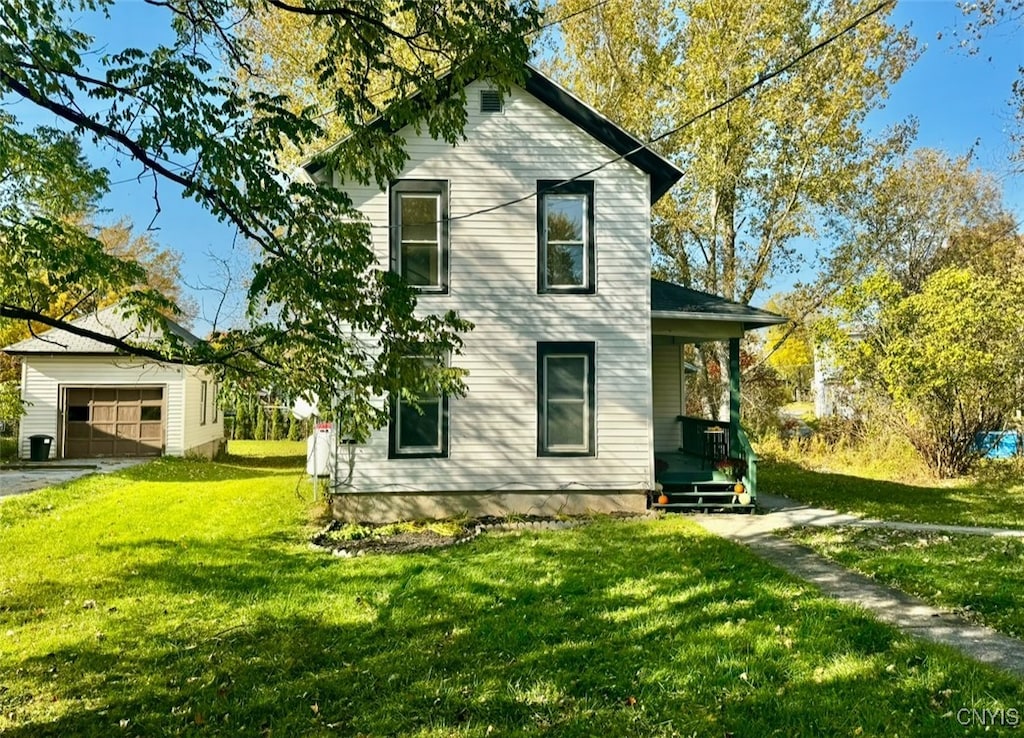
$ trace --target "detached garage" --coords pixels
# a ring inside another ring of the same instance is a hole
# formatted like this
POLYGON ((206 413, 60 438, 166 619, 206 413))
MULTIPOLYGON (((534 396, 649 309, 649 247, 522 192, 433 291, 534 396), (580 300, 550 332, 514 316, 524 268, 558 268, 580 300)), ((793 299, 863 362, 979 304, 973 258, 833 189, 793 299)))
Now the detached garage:
MULTIPOLYGON (((210 372, 200 367, 138 359, 120 354, 110 345, 56 328, 2 349, 22 359, 21 392, 27 406, 20 425, 19 453, 22 458, 30 457, 30 437, 40 435, 53 437, 50 458, 79 459, 110 457, 180 456, 190 454, 212 457, 223 447, 223 424, 217 405, 217 386, 210 372)), ((121 314, 116 305, 72 322, 87 330, 137 342, 155 339, 154 331, 121 314)), ((199 339, 169 319, 166 329, 190 343, 199 339)))

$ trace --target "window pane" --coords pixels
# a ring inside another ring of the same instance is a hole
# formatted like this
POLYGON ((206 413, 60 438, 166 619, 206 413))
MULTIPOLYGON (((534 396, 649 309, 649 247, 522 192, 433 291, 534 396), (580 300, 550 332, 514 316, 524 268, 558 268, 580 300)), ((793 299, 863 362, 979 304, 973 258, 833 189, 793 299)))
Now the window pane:
POLYGON ((547 283, 551 286, 580 286, 584 285, 583 276, 584 245, 580 244, 549 244, 547 248, 547 283))
POLYGON ((402 275, 408 284, 413 285, 426 286, 439 285, 438 262, 438 248, 434 245, 417 245, 402 243, 401 268, 402 275))
POLYGON ((585 411, 585 402, 549 402, 547 414, 547 448, 568 447, 586 448, 584 415, 585 411))
POLYGON ((548 356, 546 360, 547 375, 546 380, 546 395, 549 400, 566 399, 582 400, 586 394, 585 380, 586 356, 548 356))
POLYGON ((161 418, 161 406, 145 406, 141 408, 141 421, 159 421, 161 418))
POLYGON ((441 444, 440 434, 440 423, 441 403, 437 398, 433 400, 421 402, 421 410, 417 411, 414 407, 400 401, 399 412, 398 445, 400 449, 417 448, 440 448, 441 444))
POLYGON ((90 409, 88 405, 73 405, 68 407, 67 420, 73 422, 88 422, 90 419, 90 409))
POLYGON ((438 231, 438 198, 434 196, 402 196, 400 200, 401 214, 401 241, 426 241, 436 243, 438 231))
POLYGON ((547 234, 547 242, 570 241, 578 242, 583 241, 586 195, 545 195, 547 234))

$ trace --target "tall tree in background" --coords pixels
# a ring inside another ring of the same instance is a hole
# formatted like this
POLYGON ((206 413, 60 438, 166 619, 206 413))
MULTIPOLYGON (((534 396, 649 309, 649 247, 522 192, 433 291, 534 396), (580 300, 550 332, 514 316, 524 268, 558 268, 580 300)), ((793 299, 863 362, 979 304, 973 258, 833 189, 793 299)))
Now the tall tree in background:
POLYGON ((239 86, 239 74, 259 75, 251 42, 238 31, 242 20, 277 10, 299 17, 297 33, 322 33, 323 43, 312 53, 317 85, 333 91, 329 111, 352 136, 319 159, 349 181, 387 183, 407 161, 402 141, 386 132, 414 123, 452 144, 460 138, 466 120, 464 85, 482 77, 503 88, 520 79, 529 50, 525 37, 539 26, 539 13, 530 1, 452 0, 429 4, 415 0, 170 0, 146 4, 153 26, 166 28, 166 40, 150 49, 104 46, 79 29, 82 16, 118 12, 114 0, 13 0, 0 4, 0 97, 63 122, 64 130, 29 129, 7 112, 0 114, 0 249, 6 269, 0 275, 0 316, 77 330, 48 315, 42 294, 54 289, 125 293, 132 310, 152 322, 175 305, 146 284, 142 268, 104 252, 97 238, 56 215, 85 211, 75 200, 93 201, 107 186, 106 173, 88 165, 79 142, 88 137, 119 157, 131 159, 158 192, 192 198, 251 243, 258 254, 248 293, 250 329, 225 332, 191 350, 169 336, 161 346, 118 346, 139 356, 219 365, 286 392, 339 398, 346 435, 359 438, 388 417, 371 399, 380 393, 427 388, 458 393, 463 387, 458 369, 407 359, 411 355, 441 358, 458 352, 467 323, 455 315, 417 316, 414 293, 394 274, 377 268, 367 224, 342 191, 284 177, 280 151, 304 151, 325 137, 323 112, 255 83, 239 86), (377 94, 376 79, 387 80, 387 93, 377 94), (440 79, 434 72, 443 64, 452 74, 440 79), (367 347, 354 332, 375 336, 367 347), (365 125, 378 117, 384 126, 365 125))
MULTIPOLYGON (((748 304, 772 277, 798 271, 815 259, 818 282, 805 287, 801 302, 814 309, 847 278, 853 256, 847 247, 805 254, 797 248, 799 238, 818 239, 829 224, 840 217, 835 205, 862 186, 869 172, 906 147, 909 128, 901 127, 874 141, 862 130, 866 115, 883 102, 889 88, 915 58, 915 45, 909 33, 887 23, 891 2, 869 8, 849 1, 777 0, 757 4, 736 0, 613 0, 587 10, 589 0, 558 0, 552 13, 569 18, 546 41, 558 48, 548 63, 557 79, 617 122, 648 140, 665 135, 655 146, 687 172, 677 187, 655 207, 654 264, 658 275, 748 304), (831 36, 838 36, 801 62, 760 85, 758 81, 831 36)), ((709 381, 705 411, 724 413, 724 395, 709 381)), ((722 347, 704 346, 704 364, 727 365, 722 347)))
POLYGON ((1013 217, 1004 207, 1001 189, 994 175, 971 166, 971 154, 953 158, 938 150, 922 148, 877 171, 862 192, 853 193, 847 200, 849 228, 843 234, 846 242, 852 245, 865 273, 881 267, 908 293, 917 292, 927 277, 945 266, 965 265, 976 261, 984 270, 1003 246, 1011 242, 1016 229, 1013 217))
POLYGON ((920 150, 880 176, 876 185, 863 199, 861 221, 867 226, 855 235, 864 251, 875 254, 870 275, 846 286, 836 300, 836 314, 818 325, 849 380, 857 379, 865 392, 874 391, 887 421, 907 437, 937 476, 954 476, 965 472, 977 458, 976 433, 1001 429, 1013 411, 1019 409, 1024 383, 1024 331, 1019 316, 1024 313, 1024 240, 1003 204, 1001 191, 993 177, 969 166, 969 157, 953 159, 935 151, 920 150))
MULTIPOLYGON (((794 320, 791 326, 772 326, 767 330, 766 341, 771 350, 767 357, 767 362, 787 384, 792 393, 792 399, 798 402, 806 400, 814 372, 814 357, 811 331, 806 320, 794 320)), ((781 295, 774 297, 766 304, 766 308, 782 315, 799 315, 804 312, 801 305, 796 301, 800 296, 781 295)))
MULTIPOLYGON (((551 69, 562 82, 615 121, 649 139, 681 125, 682 129, 656 144, 660 151, 678 162, 686 173, 679 186, 657 208, 655 263, 666 276, 747 304, 772 276, 800 268, 804 258, 794 247, 795 238, 814 236, 839 195, 856 190, 864 174, 905 144, 903 129, 882 140, 871 140, 861 128, 867 113, 882 103, 889 89, 915 57, 914 43, 908 33, 887 24, 888 4, 796 66, 710 114, 703 115, 811 47, 865 15, 865 6, 850 2, 819 3, 808 0, 779 0, 753 4, 736 0, 663 0, 642 3, 613 0, 582 13, 559 25, 564 52, 550 60, 551 69)), ((588 0, 560 0, 554 13, 567 14, 584 9, 588 0)))

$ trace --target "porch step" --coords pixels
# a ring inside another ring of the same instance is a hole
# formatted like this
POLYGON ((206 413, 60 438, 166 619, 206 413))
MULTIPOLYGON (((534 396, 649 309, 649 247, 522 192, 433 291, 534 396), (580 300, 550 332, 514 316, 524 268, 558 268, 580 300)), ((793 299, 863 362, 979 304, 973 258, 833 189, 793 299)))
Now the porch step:
POLYGON ((664 504, 658 503, 652 503, 651 508, 657 510, 664 510, 668 512, 699 511, 711 512, 716 511, 724 511, 746 513, 754 513, 755 507, 754 502, 744 505, 737 502, 733 503, 728 503, 710 502, 702 500, 694 501, 671 503, 664 504))
POLYGON ((665 484, 663 493, 669 498, 667 503, 652 503, 651 508, 669 511, 700 510, 714 510, 744 512, 751 512, 756 508, 753 500, 746 504, 741 503, 732 481, 710 480, 706 481, 695 481, 688 484, 665 484))
POLYGON ((667 487, 700 483, 732 483, 733 479, 723 473, 712 469, 706 470, 671 470, 664 472, 658 476, 658 481, 667 487))

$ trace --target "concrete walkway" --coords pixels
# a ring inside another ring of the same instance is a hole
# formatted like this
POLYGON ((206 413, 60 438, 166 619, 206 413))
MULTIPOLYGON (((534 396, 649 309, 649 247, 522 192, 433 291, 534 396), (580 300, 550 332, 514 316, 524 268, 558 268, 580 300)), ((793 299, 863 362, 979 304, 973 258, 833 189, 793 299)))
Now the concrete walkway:
POLYGON ((22 468, 0 469, 0 502, 4 498, 29 492, 42 488, 52 486, 92 474, 101 473, 109 473, 132 467, 150 460, 141 458, 129 459, 93 459, 81 461, 55 461, 18 464, 22 468))
POLYGON ((913 636, 952 647, 977 660, 1024 677, 1024 643, 935 608, 918 599, 880 584, 827 560, 809 549, 774 535, 774 531, 799 526, 828 526, 851 525, 928 532, 944 532, 999 536, 1024 536, 1024 531, 865 520, 852 515, 806 506, 783 497, 759 495, 758 502, 766 511, 764 515, 697 515, 694 519, 708 531, 746 545, 764 559, 796 576, 817 586, 825 593, 842 601, 864 607, 882 621, 895 626, 913 636))

